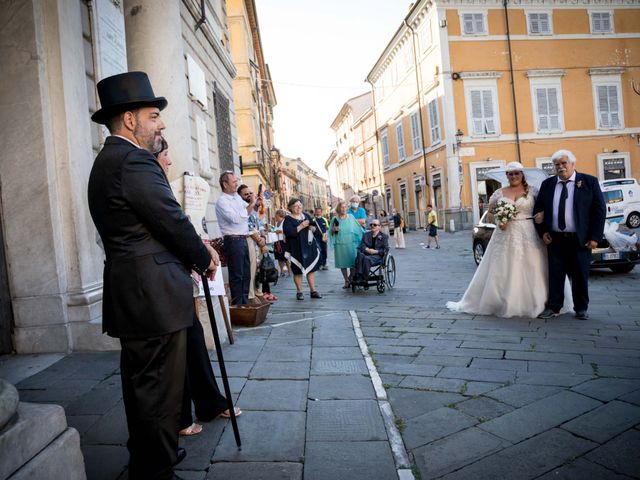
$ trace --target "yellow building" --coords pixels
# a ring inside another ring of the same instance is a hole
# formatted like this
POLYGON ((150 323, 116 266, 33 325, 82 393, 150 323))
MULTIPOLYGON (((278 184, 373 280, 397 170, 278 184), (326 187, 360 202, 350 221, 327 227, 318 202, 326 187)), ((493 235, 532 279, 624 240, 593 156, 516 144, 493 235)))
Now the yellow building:
POLYGON ((273 111, 276 101, 268 66, 265 62, 263 52, 255 4, 255 0, 226 0, 229 27, 231 54, 238 73, 233 80, 233 87, 236 121, 238 136, 238 151, 242 161, 242 182, 250 186, 257 194, 260 184, 270 198, 279 198, 276 191, 277 177, 277 167, 273 161, 272 153, 274 148, 273 135, 273 111))
POLYGON ((293 158, 283 157, 283 166, 287 173, 288 177, 292 177, 296 179, 291 184, 291 194, 287 196, 287 201, 293 197, 300 199, 303 205, 303 209, 306 211, 312 210, 317 207, 321 207, 325 211, 329 210, 328 209, 327 181, 321 177, 303 161, 299 158, 293 158))
POLYGON ((384 184, 377 148, 375 120, 373 112, 373 101, 371 91, 349 99, 343 106, 331 125, 336 137, 336 146, 335 155, 330 156, 324 166, 327 171, 331 180, 331 194, 346 200, 354 194, 360 195, 366 203, 372 194, 382 192, 384 184))
POLYGON ((636 177, 640 174, 639 136, 640 132, 640 100, 631 87, 632 79, 640 80, 640 6, 637 2, 585 0, 577 3, 523 0, 504 6, 502 1, 444 0, 423 0, 415 3, 367 77, 373 88, 380 151, 383 160, 387 198, 392 205, 404 211, 411 226, 421 225, 426 201, 434 204, 448 228, 452 219, 456 228, 466 228, 476 221, 497 184, 485 177, 485 171, 519 160, 526 166, 551 169, 549 156, 560 147, 574 151, 578 160, 577 169, 601 178, 636 177))

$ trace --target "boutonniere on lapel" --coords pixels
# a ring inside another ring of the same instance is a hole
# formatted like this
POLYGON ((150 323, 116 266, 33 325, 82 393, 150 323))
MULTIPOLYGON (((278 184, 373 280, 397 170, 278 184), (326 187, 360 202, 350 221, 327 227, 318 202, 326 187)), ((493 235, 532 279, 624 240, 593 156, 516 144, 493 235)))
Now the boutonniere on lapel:
POLYGON ((583 182, 582 180, 578 180, 576 183, 576 188, 582 188, 583 182))

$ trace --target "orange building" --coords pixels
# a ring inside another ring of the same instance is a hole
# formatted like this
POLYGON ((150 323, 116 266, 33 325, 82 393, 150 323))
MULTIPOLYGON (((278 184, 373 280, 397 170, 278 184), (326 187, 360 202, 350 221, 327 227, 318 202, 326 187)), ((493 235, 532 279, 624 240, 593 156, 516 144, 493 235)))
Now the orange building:
POLYGON ((552 169, 549 157, 560 147, 574 151, 578 160, 577 169, 603 179, 640 176, 640 97, 633 92, 632 79, 640 80, 640 4, 624 0, 567 2, 563 1, 523 0, 516 2, 460 0, 423 0, 415 3, 368 75, 374 96, 379 148, 383 161, 388 203, 403 211, 411 226, 423 226, 425 202, 433 203, 446 227, 465 228, 477 220, 497 184, 485 177, 485 171, 519 160, 526 166, 552 169))

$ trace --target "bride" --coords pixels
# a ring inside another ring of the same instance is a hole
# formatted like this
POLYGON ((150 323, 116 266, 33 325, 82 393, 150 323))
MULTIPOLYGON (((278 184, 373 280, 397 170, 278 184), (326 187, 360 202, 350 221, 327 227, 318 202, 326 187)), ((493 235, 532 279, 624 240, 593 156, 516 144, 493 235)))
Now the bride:
MULTIPOLYGON (((498 190, 491 196, 488 211, 492 211, 501 199, 515 206, 517 214, 513 219, 503 223, 497 222, 498 228, 494 232, 481 262, 460 302, 447 302, 447 308, 454 311, 483 315, 492 315, 507 318, 516 316, 534 318, 544 309, 548 291, 548 273, 546 248, 536 232, 532 215, 537 189, 526 182, 523 166, 518 162, 510 162, 505 169, 509 185, 498 190)), ((565 292, 570 292, 569 283, 565 282, 565 292)), ((565 299, 572 299, 570 294, 565 293, 565 299)), ((572 307, 565 302, 564 310, 572 307)))

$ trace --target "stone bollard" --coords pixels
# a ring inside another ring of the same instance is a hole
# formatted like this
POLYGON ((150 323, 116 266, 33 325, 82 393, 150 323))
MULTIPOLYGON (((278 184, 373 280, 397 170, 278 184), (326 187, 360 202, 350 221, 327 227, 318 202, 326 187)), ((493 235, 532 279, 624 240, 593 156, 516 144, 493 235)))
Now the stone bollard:
POLYGON ((62 479, 69 480, 86 480, 83 456, 80 449, 80 439, 77 431, 67 426, 64 409, 57 405, 38 404, 19 402, 18 393, 14 386, 0 378, 0 478, 10 478, 14 480, 62 479))

